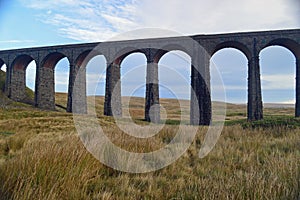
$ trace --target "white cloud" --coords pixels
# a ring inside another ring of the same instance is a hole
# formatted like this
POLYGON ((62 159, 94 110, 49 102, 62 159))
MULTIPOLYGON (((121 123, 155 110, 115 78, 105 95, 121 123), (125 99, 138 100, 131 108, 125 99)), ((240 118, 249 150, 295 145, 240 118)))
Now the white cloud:
POLYGON ((225 1, 213 0, 208 1, 200 0, 178 1, 180 0, 166 0, 162 1, 154 0, 104 0, 100 1, 90 0, 57 0, 53 1, 33 0, 28 1, 22 0, 26 6, 36 9, 44 11, 41 19, 46 23, 57 26, 60 34, 65 37, 71 38, 80 41, 99 41, 108 39, 117 34, 139 28, 146 28, 150 27, 174 30, 183 34, 192 34, 239 31, 291 28, 295 28, 299 27, 299 8, 293 4, 293 0, 254 0, 250 1, 230 0, 225 1))
POLYGON ((280 75, 262 75, 261 79, 262 81, 262 88, 265 90, 294 90, 295 88, 295 79, 294 75, 282 74, 278 74, 280 75))

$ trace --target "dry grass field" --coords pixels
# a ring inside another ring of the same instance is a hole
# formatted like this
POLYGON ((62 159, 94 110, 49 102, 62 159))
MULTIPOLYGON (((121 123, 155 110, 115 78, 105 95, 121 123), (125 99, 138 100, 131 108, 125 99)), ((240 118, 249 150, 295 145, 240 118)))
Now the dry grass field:
MULTIPOLYGON (((265 119, 258 122, 246 122, 246 107, 242 105, 227 104, 227 112, 225 124, 221 135, 215 147, 203 160, 197 156, 208 127, 199 127, 195 138, 189 149, 175 162, 167 167, 153 172, 141 174, 134 174, 117 171, 102 164, 88 152, 79 138, 74 123, 72 114, 65 112, 67 99, 66 94, 56 94, 57 111, 45 111, 39 110, 27 104, 13 102, 0 92, 0 200, 47 199, 51 200, 63 199, 199 199, 300 199, 300 120, 293 117, 294 109, 268 106, 264 111, 265 119)), ((122 132, 116 125, 113 118, 103 116, 104 97, 95 97, 97 118, 107 136, 113 143, 122 148, 134 152, 148 152, 159 149, 171 141, 180 124, 180 116, 183 115, 183 122, 187 124, 189 120, 189 101, 179 101, 172 99, 161 99, 162 115, 166 116, 165 126, 156 136, 145 139, 137 139, 122 132)), ((129 99, 129 105, 123 104, 124 121, 131 116, 135 123, 143 126, 149 124, 143 120, 144 114, 144 99, 124 97, 125 102, 129 99)), ((88 97, 88 111, 92 111, 92 97, 88 97)), ((32 93, 28 90, 28 103, 33 97, 32 93)), ((4 74, 0 72, 0 79, 4 78, 4 74)), ((0 87, 4 87, 0 80, 0 87)))
MULTIPOLYGON (((220 138, 215 147, 209 155, 202 159, 198 158, 198 153, 208 127, 199 127, 195 140, 186 153, 171 165, 158 171, 142 174, 133 174, 116 171, 102 164, 87 151, 79 139, 74 126, 72 114, 67 113, 61 108, 66 106, 66 94, 56 94, 57 111, 41 111, 25 104, 9 102, 0 108, 0 199, 121 199, 296 199, 300 199, 300 120, 292 118, 293 109, 273 108, 265 109, 266 119, 260 122, 252 123, 246 122, 246 106, 228 104, 226 122, 220 138)), ((107 136, 117 145, 128 150, 142 152, 160 148, 173 138, 172 132, 177 130, 180 115, 179 102, 175 100, 162 99, 161 103, 166 111, 168 117, 167 124, 161 132, 153 138, 145 139, 134 139, 125 135, 115 126, 113 118, 103 116, 103 97, 96 97, 96 109, 100 124, 105 128, 107 136)), ((142 120, 143 116, 144 98, 131 98, 129 112, 138 124, 148 124, 142 120)), ((189 101, 182 101, 184 119, 188 120, 189 101)), ((124 110, 129 108, 124 106, 124 110)))

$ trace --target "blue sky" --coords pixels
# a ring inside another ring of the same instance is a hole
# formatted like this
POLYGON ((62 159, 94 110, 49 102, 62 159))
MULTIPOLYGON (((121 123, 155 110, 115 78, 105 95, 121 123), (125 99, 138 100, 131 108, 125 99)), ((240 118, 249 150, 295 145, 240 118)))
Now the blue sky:
MULTIPOLYGON (((300 28, 300 6, 298 0, 254 0, 250 1, 232 0, 223 1, 215 0, 206 1, 202 0, 104 0, 54 0, 50 1, 44 0, 0 0, 0 49, 7 49, 60 44, 92 42, 108 40, 113 37, 128 31, 145 28, 158 28, 170 30, 186 35, 248 31, 300 28)), ((263 96, 263 102, 276 102, 293 103, 295 99, 295 58, 291 52, 282 47, 269 47, 260 53, 263 96)), ((242 53, 234 49, 222 49, 213 56, 212 61, 220 72, 226 91, 226 98, 227 102, 245 103, 247 96, 247 60, 242 53)), ((160 97, 176 97, 188 99, 189 95, 190 58, 182 52, 174 52, 166 55, 161 59, 159 77, 161 85, 160 90, 160 97)), ((145 70, 145 57, 140 54, 135 54, 126 58, 122 64, 122 94, 144 96, 145 70)), ((99 55, 88 63, 88 93, 92 94, 95 89, 97 95, 104 95, 105 65, 105 59, 99 55)), ((68 61, 64 59, 56 65, 56 91, 65 92, 67 88, 68 61)), ((27 85, 33 88, 35 75, 35 67, 32 63, 27 70, 27 85)), ((212 69, 212 85, 213 99, 218 100, 216 77, 212 69)), ((158 32, 156 36, 168 36, 170 35, 158 32)))

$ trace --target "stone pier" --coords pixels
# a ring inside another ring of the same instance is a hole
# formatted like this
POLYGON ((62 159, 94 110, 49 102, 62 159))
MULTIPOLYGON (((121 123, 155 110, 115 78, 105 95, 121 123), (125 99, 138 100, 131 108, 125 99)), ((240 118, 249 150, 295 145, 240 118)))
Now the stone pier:
POLYGON ((106 72, 106 85, 105 96, 104 111, 104 115, 108 116, 112 116, 121 117, 122 115, 121 91, 121 81, 120 76, 121 78, 120 69, 120 65, 115 63, 111 63, 113 64, 108 65, 106 72))
POLYGON ((300 117, 300 59, 298 56, 296 59, 296 100, 295 115, 296 117, 300 117))
POLYGON ((147 71, 146 78, 146 89, 145 110, 145 120, 149 122, 158 123, 160 122, 160 111, 159 94, 159 90, 158 69, 158 63, 155 63, 153 59, 148 58, 147 62, 147 66, 146 73, 147 71))

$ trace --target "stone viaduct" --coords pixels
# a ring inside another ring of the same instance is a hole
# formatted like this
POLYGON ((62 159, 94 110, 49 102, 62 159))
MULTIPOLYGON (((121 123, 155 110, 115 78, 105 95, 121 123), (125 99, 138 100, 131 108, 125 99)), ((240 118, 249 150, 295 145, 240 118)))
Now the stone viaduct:
POLYGON ((219 50, 225 48, 234 48, 239 50, 244 53, 248 60, 248 97, 247 114, 248 120, 259 120, 263 118, 263 106, 262 101, 259 56, 260 51, 267 47, 274 45, 279 45, 287 48, 293 53, 296 59, 296 95, 295 116, 300 117, 300 29, 294 29, 292 30, 284 30, 205 35, 198 35, 187 37, 176 37, 119 41, 54 46, 8 50, 0 51, 0 67, 6 63, 6 81, 4 91, 7 96, 12 99, 17 101, 21 101, 25 98, 26 77, 26 68, 31 61, 35 60, 36 64, 35 105, 37 108, 55 110, 54 79, 54 70, 57 63, 63 58, 67 57, 70 64, 69 82, 67 111, 77 113, 87 113, 86 88, 86 77, 85 68, 89 60, 97 55, 104 55, 107 62, 104 114, 110 116, 114 115, 118 116, 122 116, 120 73, 120 66, 125 57, 133 53, 139 52, 145 54, 147 61, 145 117, 147 121, 157 122, 160 120, 159 97, 158 66, 159 59, 166 53, 175 50, 182 50, 190 56, 192 61, 191 68, 191 84, 190 123, 194 125, 207 125, 211 123, 212 111, 210 92, 210 57, 219 50), (201 48, 196 47, 196 45, 201 46, 201 48))

